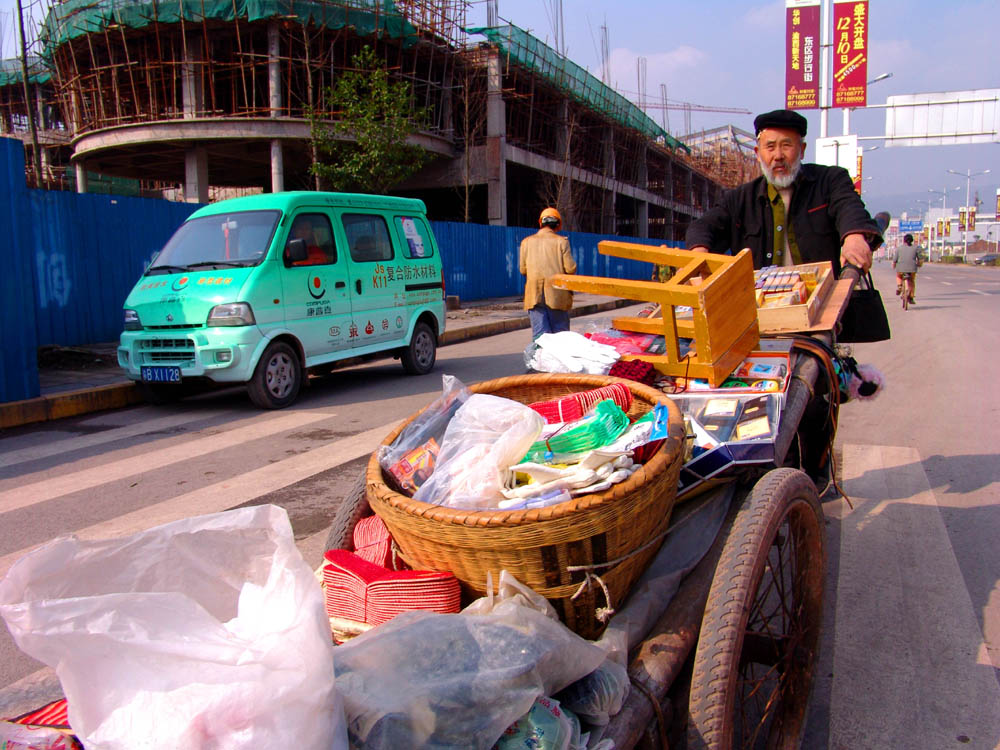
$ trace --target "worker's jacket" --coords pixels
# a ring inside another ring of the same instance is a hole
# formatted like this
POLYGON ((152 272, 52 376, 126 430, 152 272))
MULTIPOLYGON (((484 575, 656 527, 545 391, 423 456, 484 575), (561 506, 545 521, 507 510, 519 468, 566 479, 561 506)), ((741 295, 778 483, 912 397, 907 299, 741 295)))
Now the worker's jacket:
POLYGON ((573 298, 571 291, 553 288, 549 277, 561 273, 576 273, 577 265, 571 254, 569 240, 547 227, 543 227, 536 233, 527 237, 521 242, 519 252, 519 265, 520 273, 526 276, 524 303, 524 309, 529 310, 541 302, 551 309, 568 310, 572 308, 573 298))
MULTIPOLYGON (((882 243, 881 233, 854 187, 848 172, 840 167, 803 164, 793 187, 791 203, 786 214, 790 220, 797 246, 803 263, 831 261, 837 274, 840 270, 840 250, 845 235, 864 231, 873 250, 882 243)), ((734 254, 744 248, 752 249, 754 269, 773 265, 774 221, 765 178, 761 176, 725 193, 719 203, 689 226, 686 236, 687 247, 706 246, 710 252, 734 254)))

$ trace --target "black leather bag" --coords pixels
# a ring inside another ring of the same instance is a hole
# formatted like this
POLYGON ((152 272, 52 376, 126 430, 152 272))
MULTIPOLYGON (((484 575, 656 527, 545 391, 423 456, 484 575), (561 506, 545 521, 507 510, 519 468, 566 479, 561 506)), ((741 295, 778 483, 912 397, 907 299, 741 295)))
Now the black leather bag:
POLYGON ((840 320, 841 328, 837 340, 843 343, 869 343, 889 340, 891 336, 886 312, 880 293, 875 287, 870 272, 859 278, 840 320))

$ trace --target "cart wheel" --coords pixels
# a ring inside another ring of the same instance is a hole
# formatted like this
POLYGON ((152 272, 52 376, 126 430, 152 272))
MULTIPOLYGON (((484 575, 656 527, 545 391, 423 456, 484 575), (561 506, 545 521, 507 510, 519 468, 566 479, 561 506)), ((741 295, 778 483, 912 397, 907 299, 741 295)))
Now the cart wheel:
POLYGON ((354 528, 360 520, 373 514, 366 496, 366 475, 363 469, 351 489, 343 499, 334 516, 324 550, 337 549, 353 550, 353 536, 354 528))
POLYGON ((742 504, 724 547, 709 594, 694 661, 689 710, 688 747, 716 750, 735 748, 799 748, 814 675, 822 613, 824 574, 824 536, 823 515, 813 482, 801 471, 782 467, 765 474, 742 504))

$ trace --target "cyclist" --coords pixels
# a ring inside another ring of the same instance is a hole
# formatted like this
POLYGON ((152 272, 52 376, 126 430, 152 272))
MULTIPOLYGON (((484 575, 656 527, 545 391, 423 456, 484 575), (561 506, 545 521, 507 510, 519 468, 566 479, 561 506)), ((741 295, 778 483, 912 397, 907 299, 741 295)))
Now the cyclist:
POLYGON ((912 234, 905 234, 903 240, 904 244, 896 250, 895 256, 892 265, 896 272, 896 294, 901 296, 903 286, 904 274, 909 274, 910 282, 910 303, 915 303, 915 280, 918 268, 923 264, 919 248, 913 244, 914 239, 912 234))

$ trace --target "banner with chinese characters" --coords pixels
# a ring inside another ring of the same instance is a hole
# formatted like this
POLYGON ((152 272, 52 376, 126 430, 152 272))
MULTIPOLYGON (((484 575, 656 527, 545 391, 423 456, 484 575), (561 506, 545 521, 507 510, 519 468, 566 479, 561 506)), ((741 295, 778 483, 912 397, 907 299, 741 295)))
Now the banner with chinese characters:
POLYGON ((786 109, 813 109, 819 107, 820 18, 821 0, 786 0, 786 109))
POLYGON ((855 190, 858 194, 862 194, 862 184, 863 178, 862 174, 863 170, 863 157, 862 159, 863 150, 862 146, 857 148, 856 167, 856 174, 854 177, 854 186, 855 190))
POLYGON ((977 210, 975 206, 971 206, 968 208, 967 223, 967 228, 970 232, 975 230, 976 216, 976 210, 977 210))
POLYGON ((945 221, 944 230, 944 236, 949 238, 951 233, 950 230, 951 222, 950 217, 945 221))
POLYGON ((832 72, 833 107, 866 107, 868 36, 868 0, 835 0, 834 5, 833 59, 832 72))
POLYGON ((942 237, 944 233, 944 229, 943 228, 944 224, 944 220, 939 218, 937 221, 937 233, 938 237, 942 237))
POLYGON ((966 231, 966 207, 959 207, 958 227, 959 231, 966 231))
POLYGON ((997 189, 996 196, 996 206, 995 217, 1000 221, 1000 189, 997 189))

